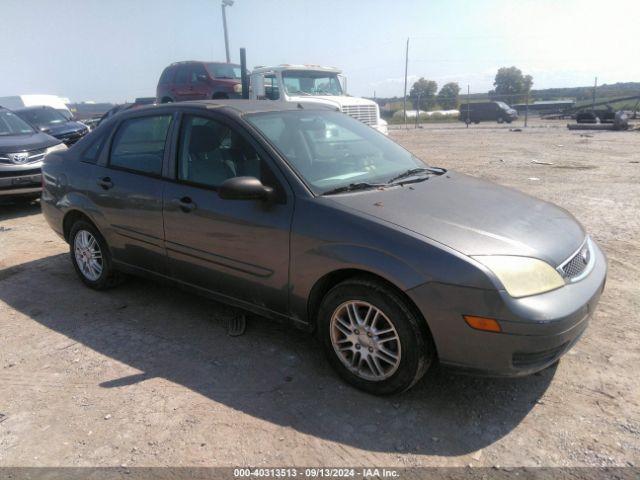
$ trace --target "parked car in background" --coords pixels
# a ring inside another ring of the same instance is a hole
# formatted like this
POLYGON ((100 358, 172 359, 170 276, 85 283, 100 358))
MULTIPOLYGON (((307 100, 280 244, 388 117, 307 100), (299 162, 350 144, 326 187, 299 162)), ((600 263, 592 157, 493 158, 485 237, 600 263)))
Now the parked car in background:
POLYGON ((73 120, 74 116, 66 104, 64 99, 55 95, 46 95, 38 94, 36 95, 21 95, 0 97, 0 106, 12 110, 14 110, 26 107, 43 106, 48 106, 58 111, 69 121, 73 120))
POLYGON ((387 122, 381 118, 378 104, 371 100, 348 95, 346 89, 346 79, 338 68, 315 65, 296 65, 284 64, 271 67, 256 67, 251 73, 250 80, 252 86, 249 97, 258 100, 267 100, 296 103, 301 101, 321 105, 325 105, 335 108, 385 134, 388 133, 387 122))
POLYGON ((459 108, 459 120, 468 123, 474 123, 478 124, 482 121, 494 121, 498 123, 510 123, 518 118, 518 112, 505 103, 500 101, 494 101, 490 102, 482 102, 461 104, 459 108))
POLYGON ((38 131, 13 112, 0 107, 0 198, 23 196, 36 197, 40 195, 41 187, 41 165, 46 154, 68 148, 61 141, 45 133, 38 131))
POLYGON ((241 80, 241 65, 218 62, 186 61, 172 64, 163 71, 160 77, 157 88, 157 103, 165 103, 191 100, 214 99, 228 99, 241 98, 242 89, 241 80))
POLYGON ((317 104, 236 100, 187 102, 141 108, 117 115, 68 151, 51 154, 45 159, 42 210, 50 226, 70 244, 70 258, 80 279, 92 289, 115 287, 124 272, 167 281, 270 318, 318 333, 330 362, 342 377, 357 387, 376 394, 396 393, 414 385, 434 361, 483 374, 514 376, 531 374, 550 365, 571 348, 585 330, 603 289, 608 265, 601 250, 572 215, 562 208, 500 185, 426 164, 394 142, 348 115, 317 104))
POLYGON ((98 126, 112 117, 117 114, 128 110, 135 109, 148 105, 155 103, 155 98, 147 97, 142 97, 140 98, 136 98, 133 103, 127 103, 116 105, 105 113, 97 122, 93 128, 98 126))
POLYGON ((90 131, 88 126, 80 122, 69 120, 60 112, 52 107, 44 106, 34 106, 14 110, 14 113, 33 126, 37 129, 50 135, 64 142, 67 146, 71 146, 90 131))

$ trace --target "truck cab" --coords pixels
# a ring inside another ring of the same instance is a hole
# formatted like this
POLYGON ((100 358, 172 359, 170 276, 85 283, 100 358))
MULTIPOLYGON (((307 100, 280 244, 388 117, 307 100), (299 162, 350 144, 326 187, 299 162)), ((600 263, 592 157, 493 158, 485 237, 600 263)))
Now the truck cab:
POLYGON ((251 84, 250 99, 286 102, 296 102, 315 103, 332 106, 383 133, 387 134, 387 123, 381 118, 378 104, 368 99, 349 96, 346 92, 346 79, 338 68, 315 65, 287 65, 269 67, 257 67, 252 71, 250 80, 251 84))

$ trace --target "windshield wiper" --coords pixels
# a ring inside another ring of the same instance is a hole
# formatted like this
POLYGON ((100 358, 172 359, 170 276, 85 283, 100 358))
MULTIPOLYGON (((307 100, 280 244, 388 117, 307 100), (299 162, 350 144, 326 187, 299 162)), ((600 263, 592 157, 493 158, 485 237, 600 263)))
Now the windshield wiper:
POLYGON ((417 175, 421 173, 432 172, 432 170, 428 168, 422 167, 414 168, 408 170, 390 179, 387 183, 391 184, 399 180, 417 175))
POLYGON ((384 184, 373 184, 365 182, 361 182, 359 183, 352 183, 348 185, 335 188, 322 193, 322 195, 330 195, 347 192, 359 190, 363 190, 382 187, 387 186, 384 184))

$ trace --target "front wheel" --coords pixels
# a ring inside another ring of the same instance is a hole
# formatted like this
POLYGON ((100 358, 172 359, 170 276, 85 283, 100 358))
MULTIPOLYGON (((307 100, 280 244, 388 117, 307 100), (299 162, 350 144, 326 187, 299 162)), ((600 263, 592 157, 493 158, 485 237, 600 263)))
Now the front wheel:
POLYGON ((343 379, 358 388, 371 393, 381 395, 397 393, 408 389, 422 377, 433 360, 434 350, 426 328, 420 325, 422 321, 396 292, 382 284, 366 279, 352 279, 344 282, 331 289, 322 302, 319 314, 319 326, 325 352, 329 361, 343 379))
POLYGON ((120 283, 122 277, 120 273, 114 270, 106 241, 95 227, 89 223, 81 220, 73 224, 69 237, 71 259, 77 274, 84 283, 91 288, 98 290, 110 288, 120 283))
POLYGON ((503 117, 498 117, 497 119, 497 123, 500 124, 502 124, 504 121, 503 117))

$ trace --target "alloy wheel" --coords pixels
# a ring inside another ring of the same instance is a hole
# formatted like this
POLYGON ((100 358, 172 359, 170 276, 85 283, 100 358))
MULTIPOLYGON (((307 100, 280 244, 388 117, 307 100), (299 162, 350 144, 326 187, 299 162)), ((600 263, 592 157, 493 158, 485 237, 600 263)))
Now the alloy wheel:
POLYGON ((93 234, 85 230, 81 230, 77 232, 74 241, 74 252, 76 262, 83 276, 91 281, 97 281, 101 276, 103 269, 103 261, 102 254, 99 243, 93 234))
POLYGON ((348 370, 363 379, 371 381, 382 381, 393 375, 399 367, 401 359, 401 345, 399 336, 394 326, 387 316, 378 308, 368 302, 357 300, 352 300, 343 303, 335 309, 330 322, 330 328, 331 340, 335 353, 348 370))

